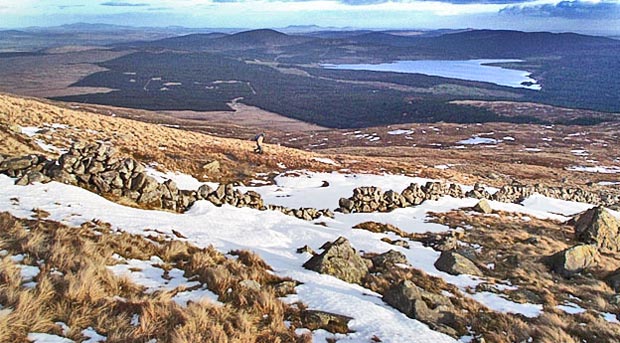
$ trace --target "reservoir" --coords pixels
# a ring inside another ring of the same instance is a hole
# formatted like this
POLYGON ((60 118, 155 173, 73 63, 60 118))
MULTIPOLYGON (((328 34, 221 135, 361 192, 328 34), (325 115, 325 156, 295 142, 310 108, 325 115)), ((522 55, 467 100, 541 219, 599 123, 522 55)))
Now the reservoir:
POLYGON ((522 62, 519 60, 497 59, 478 59, 476 60, 408 60, 377 64, 325 64, 321 65, 323 68, 345 70, 359 70, 389 72, 408 73, 414 73, 448 78, 492 83, 498 85, 519 88, 525 88, 533 90, 540 90, 541 86, 537 84, 536 80, 530 77, 531 73, 527 71, 505 68, 488 64, 522 62))

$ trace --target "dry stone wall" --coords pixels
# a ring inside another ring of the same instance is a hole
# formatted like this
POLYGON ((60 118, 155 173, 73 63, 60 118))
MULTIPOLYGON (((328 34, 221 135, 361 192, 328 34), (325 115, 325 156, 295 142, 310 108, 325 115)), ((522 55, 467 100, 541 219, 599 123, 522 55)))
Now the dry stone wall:
POLYGON ((505 185, 492 195, 483 186, 477 183, 471 190, 465 192, 458 184, 437 182, 429 182, 424 185, 411 184, 400 193, 390 190, 385 192, 377 187, 360 187, 353 190, 353 195, 349 198, 340 198, 338 212, 349 213, 387 212, 395 209, 418 205, 427 200, 436 200, 444 196, 459 198, 467 197, 513 203, 518 203, 537 193, 544 196, 557 199, 587 203, 599 206, 616 207, 620 204, 620 196, 602 193, 597 193, 578 188, 556 187, 549 187, 542 185, 505 185))
POLYGON ((196 200, 206 200, 218 206, 226 204, 237 207, 248 207, 261 210, 275 210, 306 220, 313 220, 323 216, 334 217, 330 210, 319 210, 312 208, 293 209, 280 206, 266 205, 260 195, 253 191, 242 193, 231 184, 223 184, 214 189, 205 184, 196 190, 180 190, 174 181, 170 180, 160 183, 154 178, 148 175, 143 164, 132 158, 118 158, 114 147, 104 143, 89 144, 75 143, 67 153, 61 155, 58 160, 52 160, 40 155, 31 155, 16 157, 0 157, 0 173, 17 178, 16 185, 26 185, 33 182, 44 182, 55 181, 81 187, 100 194, 106 194, 130 199, 144 206, 182 212, 189 208, 196 200))

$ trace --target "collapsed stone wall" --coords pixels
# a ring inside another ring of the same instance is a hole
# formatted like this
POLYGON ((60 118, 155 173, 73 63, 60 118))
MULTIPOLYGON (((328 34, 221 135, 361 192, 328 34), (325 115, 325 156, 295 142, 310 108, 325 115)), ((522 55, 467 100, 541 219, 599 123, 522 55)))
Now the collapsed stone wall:
POLYGON ((483 186, 477 183, 471 190, 465 192, 458 184, 437 182, 428 182, 424 185, 411 184, 400 193, 391 190, 383 192, 379 187, 360 187, 353 190, 353 195, 349 198, 340 198, 338 212, 349 213, 387 212, 395 209, 418 205, 427 200, 436 200, 444 196, 450 196, 456 198, 462 198, 467 197, 492 200, 511 203, 518 203, 530 196, 537 193, 547 197, 570 201, 583 202, 599 206, 614 207, 620 205, 620 195, 597 193, 578 188, 556 187, 549 187, 542 185, 505 185, 492 195, 483 186))
POLYGON ((196 190, 180 190, 174 181, 168 180, 162 183, 148 175, 143 164, 132 158, 119 158, 112 146, 102 143, 91 144, 75 143, 68 152, 61 155, 58 160, 52 160, 40 155, 31 155, 8 158, 0 156, 0 172, 18 179, 15 184, 24 185, 34 182, 43 182, 55 181, 88 189, 96 193, 128 198, 144 206, 182 212, 188 209, 197 200, 207 200, 217 206, 226 204, 237 207, 248 207, 261 210, 275 210, 306 220, 313 220, 323 216, 333 216, 332 211, 309 208, 292 209, 281 206, 265 205, 261 195, 253 191, 242 193, 231 184, 221 184, 215 190, 205 184, 196 190))

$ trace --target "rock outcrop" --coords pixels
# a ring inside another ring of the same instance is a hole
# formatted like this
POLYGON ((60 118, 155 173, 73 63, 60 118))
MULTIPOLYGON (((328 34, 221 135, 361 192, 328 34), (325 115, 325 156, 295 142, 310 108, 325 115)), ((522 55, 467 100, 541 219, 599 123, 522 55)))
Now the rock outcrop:
POLYGON ((456 252, 452 251, 443 251, 440 256, 438 260, 433 264, 439 270, 454 275, 466 274, 476 276, 483 276, 482 271, 470 260, 466 257, 456 252))
POLYGON ((595 207, 583 213, 576 219, 575 226, 575 234, 578 241, 589 244, 594 244, 603 251, 616 252, 620 250, 620 236, 619 234, 620 222, 605 209, 601 207, 595 207))
POLYGON ((585 270, 597 264, 599 259, 599 254, 595 245, 585 244, 577 245, 559 252, 545 259, 545 262, 552 271, 566 277, 570 277, 585 270))
POLYGON ((321 273, 331 275, 347 282, 360 284, 365 275, 368 273, 368 267, 360 255, 358 254, 345 237, 340 237, 333 242, 327 242, 320 248, 324 249, 323 253, 314 256, 303 265, 306 268, 321 273))

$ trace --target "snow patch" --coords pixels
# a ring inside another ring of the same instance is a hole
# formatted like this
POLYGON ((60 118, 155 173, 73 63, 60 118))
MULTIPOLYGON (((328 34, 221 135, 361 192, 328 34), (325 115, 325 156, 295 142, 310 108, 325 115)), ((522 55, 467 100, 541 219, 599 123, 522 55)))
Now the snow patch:
POLYGON ((520 303, 513 302, 504 298, 497 294, 489 292, 480 292, 472 295, 472 298, 477 301, 495 311, 506 313, 521 314, 529 318, 533 318, 538 316, 542 313, 543 307, 541 304, 520 303))
POLYGON ((41 333, 29 333, 27 337, 27 340, 34 343, 74 343, 74 341, 67 338, 51 334, 41 333))
POLYGON ((457 144, 475 145, 484 144, 490 144, 492 145, 501 142, 500 140, 489 138, 475 136, 468 139, 462 140, 457 142, 457 144))
POLYGON ((146 166, 145 170, 147 174, 155 179, 159 182, 162 183, 168 180, 174 181, 180 190, 196 190, 204 184, 206 184, 215 189, 219 186, 219 184, 210 182, 202 182, 198 180, 194 177, 190 175, 179 172, 162 172, 150 166, 146 166))

